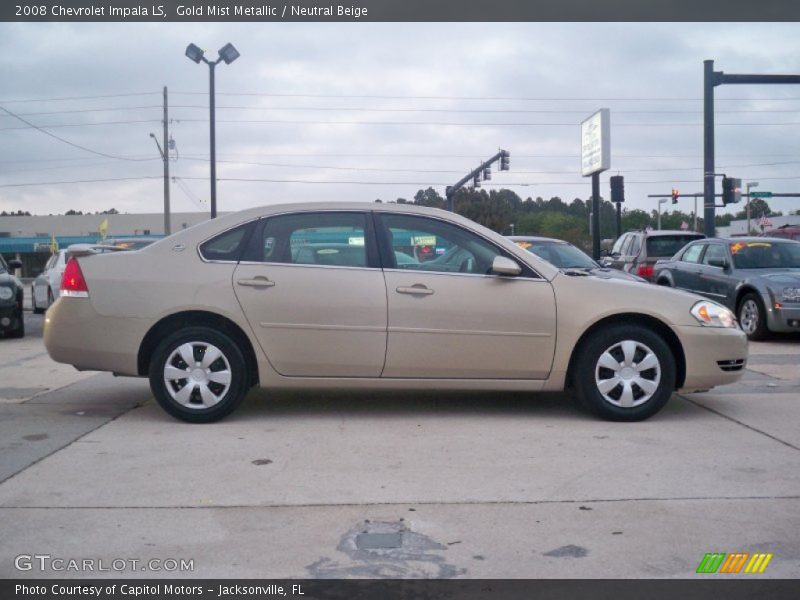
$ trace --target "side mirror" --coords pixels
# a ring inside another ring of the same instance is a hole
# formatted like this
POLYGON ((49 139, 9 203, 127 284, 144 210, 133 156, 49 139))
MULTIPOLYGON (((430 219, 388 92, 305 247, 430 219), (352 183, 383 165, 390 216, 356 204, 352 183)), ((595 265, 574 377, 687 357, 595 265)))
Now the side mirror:
POLYGON ((718 267, 723 269, 727 269, 730 265, 726 259, 709 259, 708 264, 713 267, 718 267))
POLYGON ((519 264, 509 258, 502 256, 496 256, 493 261, 491 268, 492 273, 503 275, 516 276, 522 272, 522 269, 519 264))
POLYGON ((600 253, 600 257, 609 257, 610 255, 609 251, 606 249, 601 249, 600 253))
POLYGON ((10 270, 22 269, 22 264, 21 260, 13 259, 8 261, 8 265, 10 270))

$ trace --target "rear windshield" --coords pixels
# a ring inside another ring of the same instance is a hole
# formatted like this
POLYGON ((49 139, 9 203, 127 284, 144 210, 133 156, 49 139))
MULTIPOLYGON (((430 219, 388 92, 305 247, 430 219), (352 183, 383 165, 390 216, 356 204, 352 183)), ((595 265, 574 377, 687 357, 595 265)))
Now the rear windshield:
POLYGON ((646 241, 647 257, 671 257, 677 253, 683 246, 692 241, 702 239, 703 235, 693 235, 689 234, 685 235, 675 234, 677 235, 668 235, 648 237, 646 241))

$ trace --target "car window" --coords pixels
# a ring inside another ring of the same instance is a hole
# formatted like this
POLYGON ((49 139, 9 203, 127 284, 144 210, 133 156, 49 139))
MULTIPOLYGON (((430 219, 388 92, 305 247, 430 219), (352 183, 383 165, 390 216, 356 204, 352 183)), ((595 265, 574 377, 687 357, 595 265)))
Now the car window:
POLYGON ((683 262, 694 263, 698 263, 704 244, 695 244, 688 247, 684 250, 680 260, 683 262))
POLYGON ((627 240, 630 234, 624 234, 616 240, 611 250, 611 254, 621 254, 621 252, 623 245, 627 240))
POLYGON ((622 244, 620 250, 620 256, 628 256, 628 250, 630 247, 632 240, 634 236, 633 234, 628 234, 622 244))
POLYGON ((638 256, 640 252, 641 248, 641 239, 639 235, 633 235, 631 242, 626 254, 632 256, 638 256))
POLYGON ((502 255, 499 249, 481 237, 456 225, 425 217, 391 214, 382 214, 381 218, 384 228, 388 232, 395 262, 394 267, 398 269, 453 273, 488 274, 495 257, 502 255), (408 256, 413 257, 414 261, 401 261, 396 258, 398 252, 408 256))
POLYGON ((724 246, 720 244, 709 244, 703 258, 702 263, 708 265, 712 259, 718 261, 727 260, 727 254, 726 250, 724 246))
POLYGON ((199 250, 203 258, 210 261, 238 261, 240 256, 247 231, 251 224, 248 223, 224 232, 201 244, 199 250))
POLYGON ((8 271, 8 267, 2 255, 0 255, 0 272, 4 272, 8 271))
POLYGON ((312 213, 311 212, 276 216, 266 220, 256 244, 257 261, 263 262, 348 267, 368 267, 367 236, 367 214, 359 212, 346 213, 326 212, 312 213))
POLYGON ((750 241, 748 242, 735 242, 730 244, 730 249, 733 256, 734 266, 739 269, 794 268, 800 268, 800 244, 791 241, 781 242, 770 242, 750 241))
POLYGON ((53 267, 55 263, 58 258, 58 254, 55 254, 50 257, 45 264, 44 269, 44 271, 48 271, 53 268, 53 267))
POLYGON ((672 235, 660 235, 648 237, 646 243, 647 253, 648 257, 663 257, 665 258, 674 256, 685 244, 698 239, 703 236, 689 234, 689 235, 676 234, 672 235))

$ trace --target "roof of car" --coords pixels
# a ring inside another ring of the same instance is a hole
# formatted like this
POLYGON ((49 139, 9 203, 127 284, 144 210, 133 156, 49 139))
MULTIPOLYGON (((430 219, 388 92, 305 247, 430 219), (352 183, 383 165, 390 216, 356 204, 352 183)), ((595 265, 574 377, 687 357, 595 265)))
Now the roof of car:
POLYGON ((635 231, 632 233, 643 233, 648 236, 654 237, 655 236, 680 235, 694 236, 698 236, 705 237, 703 233, 691 231, 677 230, 652 230, 650 231, 635 231))
POLYGON ((554 243, 569 244, 569 242, 555 238, 552 238, 540 236, 515 236, 506 236, 509 240, 516 242, 518 241, 533 242, 554 243))

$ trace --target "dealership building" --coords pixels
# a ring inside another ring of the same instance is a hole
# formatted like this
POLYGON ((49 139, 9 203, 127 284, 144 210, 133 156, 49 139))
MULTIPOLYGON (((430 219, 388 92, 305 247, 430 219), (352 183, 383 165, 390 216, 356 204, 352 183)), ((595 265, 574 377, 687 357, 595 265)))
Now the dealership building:
MULTIPOLYGON (((77 243, 96 243, 101 239, 100 226, 107 218, 108 224, 107 237, 160 237, 164 235, 164 217, 162 213, 138 213, 134 214, 99 214, 32 216, 0 216, 0 252, 7 260, 16 258, 22 261, 23 265, 20 276, 25 277, 34 277, 40 273, 51 252, 51 243, 54 236, 60 250, 77 243)), ((173 232, 193 226, 208 219, 208 213, 192 212, 194 213, 172 213, 171 218, 171 227, 173 232)))

